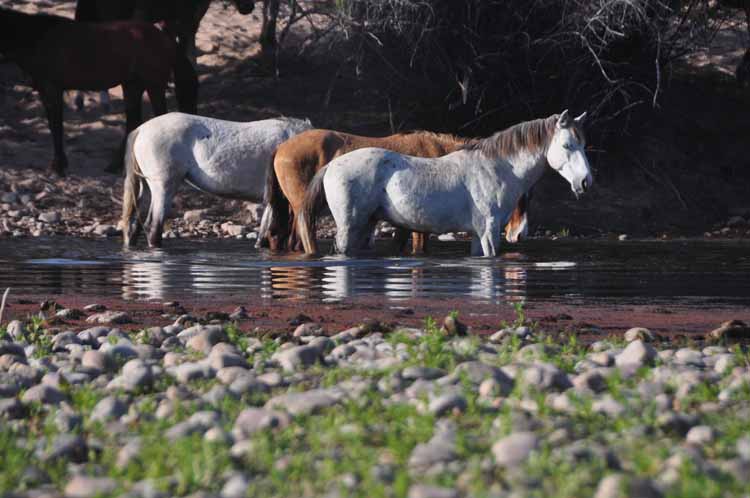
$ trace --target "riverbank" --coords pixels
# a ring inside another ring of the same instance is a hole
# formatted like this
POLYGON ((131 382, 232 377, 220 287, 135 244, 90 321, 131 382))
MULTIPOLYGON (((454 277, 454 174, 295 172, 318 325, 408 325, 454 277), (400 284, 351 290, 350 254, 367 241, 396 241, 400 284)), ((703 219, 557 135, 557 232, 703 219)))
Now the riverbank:
POLYGON ((171 325, 161 326, 132 309, 89 307, 82 311, 87 323, 72 320, 73 311, 46 303, 45 315, 67 315, 59 325, 36 318, 3 323, 0 364, 0 460, 0 495, 10 497, 207 496, 356 496, 433 497, 487 496, 626 497, 745 496, 750 490, 745 477, 750 469, 750 359, 743 345, 750 331, 736 324, 701 341, 693 337, 663 343, 648 328, 621 329, 597 340, 579 341, 576 327, 534 324, 517 315, 504 327, 465 336, 464 320, 472 321, 472 311, 407 326, 423 316, 422 308, 415 306, 411 320, 392 312, 391 320, 353 320, 345 326, 319 320, 331 310, 322 309, 284 324, 280 333, 246 334, 241 330, 262 317, 259 309, 235 310, 232 318, 215 311, 204 326, 186 315, 204 314, 202 310, 163 305, 171 325))

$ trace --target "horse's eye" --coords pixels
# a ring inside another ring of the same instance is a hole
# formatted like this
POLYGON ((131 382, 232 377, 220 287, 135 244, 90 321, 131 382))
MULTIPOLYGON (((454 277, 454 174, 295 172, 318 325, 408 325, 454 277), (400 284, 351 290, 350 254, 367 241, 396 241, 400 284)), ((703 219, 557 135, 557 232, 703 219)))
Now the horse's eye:
POLYGON ((568 143, 564 143, 566 144, 563 144, 563 148, 565 148, 567 150, 573 150, 573 148, 572 144, 568 143))

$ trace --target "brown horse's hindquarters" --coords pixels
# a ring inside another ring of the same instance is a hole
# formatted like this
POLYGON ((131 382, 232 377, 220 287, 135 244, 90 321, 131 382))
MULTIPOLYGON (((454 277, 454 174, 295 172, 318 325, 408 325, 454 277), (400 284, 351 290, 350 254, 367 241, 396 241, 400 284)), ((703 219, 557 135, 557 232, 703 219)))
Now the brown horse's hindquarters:
POLYGON ((165 86, 172 73, 176 52, 176 43, 169 36, 147 23, 129 23, 136 25, 130 29, 113 30, 109 25, 121 23, 101 23, 102 30, 72 30, 66 25, 46 36, 46 40, 57 40, 56 43, 39 43, 38 47, 51 47, 56 52, 54 58, 48 53, 41 56, 45 64, 36 64, 44 79, 55 81, 64 89, 94 90, 105 90, 129 81, 138 81, 144 88, 165 86))

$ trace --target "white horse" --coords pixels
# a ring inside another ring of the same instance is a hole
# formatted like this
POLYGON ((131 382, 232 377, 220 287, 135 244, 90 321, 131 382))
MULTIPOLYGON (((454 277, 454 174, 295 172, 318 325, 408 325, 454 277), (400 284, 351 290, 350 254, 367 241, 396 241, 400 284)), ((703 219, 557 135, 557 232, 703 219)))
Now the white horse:
POLYGON ((593 180, 585 152, 585 137, 581 126, 586 113, 573 120, 565 110, 562 114, 522 123, 466 146, 461 150, 436 159, 412 157, 377 148, 360 149, 338 157, 317 173, 307 190, 303 208, 298 217, 299 234, 307 251, 306 225, 326 198, 337 227, 336 244, 338 251, 348 254, 368 247, 375 222, 382 220, 411 231, 438 233, 464 231, 473 233, 472 255, 496 256, 499 251, 501 233, 519 199, 537 182, 548 165, 568 181, 577 197, 593 184, 593 180))
POLYGON ((243 123, 226 121, 180 113, 170 113, 155 118, 143 124, 128 136, 125 160, 126 175, 123 197, 122 222, 125 247, 133 244, 144 224, 148 229, 147 238, 150 247, 161 246, 163 224, 173 198, 183 181, 198 189, 218 196, 256 202, 263 202, 267 170, 272 163, 272 156, 277 146, 291 137, 313 127, 309 120, 282 118, 243 123))

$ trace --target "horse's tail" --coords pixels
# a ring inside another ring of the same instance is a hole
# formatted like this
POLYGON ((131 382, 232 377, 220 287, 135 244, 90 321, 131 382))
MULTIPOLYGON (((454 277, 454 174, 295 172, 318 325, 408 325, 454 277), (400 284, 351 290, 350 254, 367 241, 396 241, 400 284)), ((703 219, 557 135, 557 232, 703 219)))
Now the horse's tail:
POLYGON ((95 22, 100 20, 97 9, 97 0, 78 0, 76 4, 75 14, 74 17, 75 21, 84 22, 95 22))
POLYGON ((138 128, 130 133, 127 139, 124 165, 126 174, 123 192, 122 213, 121 224, 123 232, 124 246, 129 247, 135 243, 136 235, 140 226, 140 214, 138 211, 138 198, 140 194, 141 178, 142 174, 135 155, 134 148, 134 144, 139 132, 138 128))
POLYGON ((292 221, 289 217, 290 207, 289 202, 283 192, 277 175, 275 169, 275 160, 278 148, 272 154, 266 177, 266 183, 264 193, 264 201, 267 206, 260 229, 259 240, 263 237, 267 239, 269 246, 272 250, 284 250, 290 235, 292 225, 292 221))
POLYGON ((185 51, 181 43, 176 43, 175 63, 174 68, 175 92, 179 111, 191 114, 197 114, 198 88, 199 86, 197 73, 193 65, 185 51))
POLYGON ((309 254, 313 254, 317 253, 316 229, 316 223, 318 215, 327 201, 323 181, 329 165, 325 165, 321 170, 319 170, 308 185, 303 203, 302 208, 297 215, 297 226, 298 234, 304 246, 305 253, 309 254))

